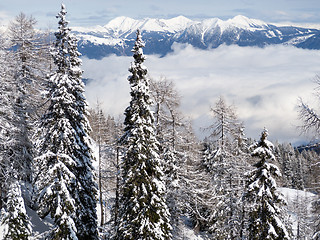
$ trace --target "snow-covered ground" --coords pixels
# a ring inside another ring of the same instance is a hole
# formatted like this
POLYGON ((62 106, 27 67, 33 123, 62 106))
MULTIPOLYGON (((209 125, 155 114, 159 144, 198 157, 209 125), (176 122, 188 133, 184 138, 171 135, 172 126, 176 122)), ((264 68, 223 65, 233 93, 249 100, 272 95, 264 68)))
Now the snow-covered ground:
MULTIPOLYGON (((288 188, 279 188, 279 191, 283 194, 285 199, 287 200, 289 213, 290 215, 290 219, 292 223, 292 227, 293 233, 295 236, 297 232, 298 219, 298 215, 303 213, 299 212, 305 210, 307 211, 307 212, 303 214, 308 214, 309 218, 312 214, 311 211, 312 203, 316 197, 316 195, 310 192, 299 190, 292 189, 288 188)), ((204 236, 200 234, 195 233, 193 230, 186 225, 184 225, 182 231, 184 235, 184 239, 189 240, 205 240, 208 239, 204 236)))
MULTIPOLYGON (((299 220, 299 215, 304 214, 311 216, 311 205, 316 196, 315 194, 305 191, 298 190, 286 188, 279 188, 280 191, 284 196, 288 203, 288 208, 293 229, 293 234, 296 235, 298 222, 299 220)), ((31 240, 39 240, 43 239, 45 232, 49 230, 53 225, 52 221, 48 216, 44 219, 39 218, 35 211, 27 207, 26 208, 27 213, 31 221, 33 229, 33 235, 31 240)), ((204 240, 208 238, 200 233, 195 232, 188 224, 184 224, 181 226, 181 232, 185 240, 204 240)), ((4 239, 3 233, 4 227, 0 225, 0 240, 4 239)), ((98 204, 97 208, 98 212, 98 219, 100 216, 100 207, 98 204)), ((109 213, 111 212, 107 211, 107 218, 110 218, 109 213)), ((94 165, 98 165, 95 162, 94 165)))
POLYGON ((32 236, 31 240, 37 240, 44 239, 45 236, 47 231, 49 231, 53 226, 53 222, 48 215, 45 219, 42 219, 38 216, 36 212, 31 209, 27 207, 26 206, 26 210, 32 224, 33 230, 33 238, 32 236))
POLYGON ((313 193, 301 190, 292 189, 288 188, 279 188, 280 191, 284 196, 287 201, 289 206, 293 206, 291 205, 298 199, 300 199, 300 202, 308 205, 309 210, 311 210, 311 201, 317 196, 313 193))

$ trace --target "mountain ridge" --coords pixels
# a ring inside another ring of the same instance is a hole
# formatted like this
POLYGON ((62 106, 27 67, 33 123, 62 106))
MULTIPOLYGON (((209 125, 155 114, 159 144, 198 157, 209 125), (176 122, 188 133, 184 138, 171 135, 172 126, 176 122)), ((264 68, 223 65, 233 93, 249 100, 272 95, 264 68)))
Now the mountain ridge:
POLYGON ((74 31, 89 32, 102 32, 106 33, 115 32, 121 32, 123 33, 138 28, 142 31, 146 31, 177 32, 182 30, 192 25, 196 25, 201 24, 205 25, 211 22, 215 22, 215 25, 226 26, 226 28, 229 26, 236 26, 240 28, 261 28, 268 25, 267 23, 257 19, 252 19, 242 15, 238 15, 233 18, 226 20, 222 20, 218 18, 210 18, 204 19, 200 21, 196 20, 192 20, 181 15, 179 16, 167 19, 157 18, 152 18, 134 19, 129 17, 123 16, 117 17, 113 19, 103 26, 97 24, 94 28, 76 27, 73 28, 74 31))
POLYGON ((122 55, 131 55, 131 50, 135 40, 135 33, 137 29, 141 30, 143 39, 146 43, 145 54, 157 54, 163 56, 172 51, 172 45, 176 43, 189 44, 197 48, 204 49, 216 48, 223 44, 230 45, 235 44, 241 46, 252 46, 263 47, 269 45, 277 44, 292 45, 300 48, 315 49, 320 49, 320 29, 306 28, 291 26, 278 26, 256 19, 252 19, 242 15, 238 15, 233 18, 226 20, 222 20, 218 18, 210 18, 199 21, 180 16, 168 19, 152 18, 146 18, 138 20, 128 17, 122 16, 113 19, 103 26, 97 26, 90 28, 83 28, 76 27, 72 29, 74 33, 79 39, 79 49, 81 53, 89 58, 101 58, 111 54, 122 55))

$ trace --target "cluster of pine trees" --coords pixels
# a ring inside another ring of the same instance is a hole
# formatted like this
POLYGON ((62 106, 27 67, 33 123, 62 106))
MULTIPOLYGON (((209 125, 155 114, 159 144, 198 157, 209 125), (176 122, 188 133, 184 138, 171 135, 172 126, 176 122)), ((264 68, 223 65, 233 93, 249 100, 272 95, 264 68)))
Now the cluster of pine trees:
MULTIPOLYGON (((124 123, 111 116, 106 117, 98 104, 96 109, 89 110, 84 94, 80 54, 77 49, 77 40, 70 32, 66 18, 66 10, 63 4, 58 15, 58 28, 53 45, 47 40, 51 37, 34 30, 36 20, 21 13, 10 25, 7 38, 0 39, 0 149, 0 218, 4 239, 30 239, 33 235, 31 222, 26 209, 36 211, 41 218, 51 219, 52 223, 50 230, 37 236, 42 239, 57 239, 88 240, 92 239, 139 240, 154 240, 185 239, 185 225, 202 234, 203 239, 294 239, 320 239, 319 218, 319 200, 314 201, 312 218, 307 209, 303 209, 297 200, 297 207, 302 208, 297 217, 298 231, 294 234, 285 198, 280 193, 277 185, 290 188, 319 192, 319 154, 308 149, 295 149, 289 144, 273 144, 267 140, 268 131, 264 129, 258 142, 245 138, 244 126, 237 117, 235 107, 229 106, 221 96, 211 110, 213 118, 213 124, 205 129, 210 135, 200 142, 194 135, 190 121, 180 111, 180 97, 172 82, 163 77, 157 81, 150 79, 147 69, 144 65, 145 58, 143 51, 144 44, 139 29, 133 51, 133 61, 129 69, 130 102, 124 113, 124 123), (93 166, 93 145, 97 150, 97 170, 93 166)), ((315 112, 301 101, 301 113, 306 127, 310 129, 320 122, 315 112)))

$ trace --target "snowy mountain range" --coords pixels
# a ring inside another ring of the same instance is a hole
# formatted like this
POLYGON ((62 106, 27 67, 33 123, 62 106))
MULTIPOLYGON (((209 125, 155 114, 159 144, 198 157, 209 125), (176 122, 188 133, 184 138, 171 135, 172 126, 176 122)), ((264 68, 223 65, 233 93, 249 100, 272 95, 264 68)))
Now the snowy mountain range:
POLYGON ((144 51, 147 54, 158 54, 163 56, 172 51, 172 46, 175 42, 180 43, 187 43, 197 48, 204 49, 216 48, 222 44, 230 45, 235 44, 241 46, 256 46, 261 47, 272 44, 278 44, 293 45, 300 48, 315 49, 320 49, 320 30, 316 29, 290 26, 278 26, 255 19, 251 19, 240 15, 226 21, 216 18, 207 19, 200 21, 194 21, 182 16, 169 19, 155 19, 149 18, 140 20, 136 20, 128 17, 119 17, 112 20, 107 25, 88 28, 76 27, 72 29, 79 39, 79 48, 82 54, 90 58, 101 58, 110 54, 123 55, 131 55, 131 50, 135 40, 135 33, 138 28, 142 31, 142 36, 146 44, 144 51))

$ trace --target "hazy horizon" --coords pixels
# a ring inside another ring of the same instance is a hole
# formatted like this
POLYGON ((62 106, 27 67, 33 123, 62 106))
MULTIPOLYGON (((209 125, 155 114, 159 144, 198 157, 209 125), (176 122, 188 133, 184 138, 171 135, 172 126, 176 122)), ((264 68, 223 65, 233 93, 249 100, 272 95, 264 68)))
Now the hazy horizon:
POLYGON ((27 1, 21 0, 13 0, 9 1, 2 1, 0 4, 0 23, 3 24, 11 20, 21 12, 34 17, 38 21, 37 26, 41 28, 46 28, 56 26, 56 16, 59 10, 62 2, 65 4, 68 12, 68 18, 72 26, 83 26, 104 25, 115 17, 124 16, 140 19, 147 17, 154 18, 171 18, 177 16, 182 15, 191 19, 200 19, 218 17, 224 21, 237 15, 242 15, 253 18, 272 23, 279 23, 314 24, 320 24, 320 18, 319 12, 320 8, 320 2, 317 0, 308 0, 304 1, 296 0, 291 1, 285 0, 256 1, 252 0, 228 0, 223 2, 216 0, 203 0, 193 1, 189 0, 182 2, 177 0, 167 1, 152 2, 145 0, 130 1, 126 0, 116 2, 112 1, 90 0, 92 1, 80 0, 67 0, 63 1, 49 0, 44 1, 40 0, 31 0, 27 1))

